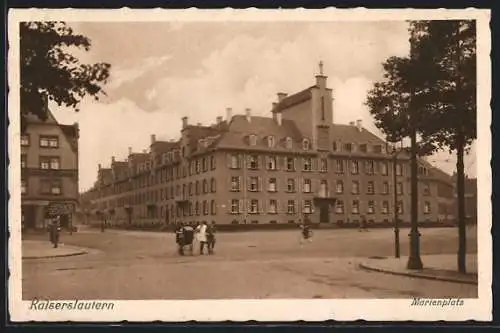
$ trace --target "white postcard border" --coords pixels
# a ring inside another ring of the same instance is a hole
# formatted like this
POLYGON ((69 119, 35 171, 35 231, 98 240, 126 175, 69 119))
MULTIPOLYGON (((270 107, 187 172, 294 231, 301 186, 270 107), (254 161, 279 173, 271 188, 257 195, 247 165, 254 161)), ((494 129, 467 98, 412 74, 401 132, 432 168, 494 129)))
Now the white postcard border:
POLYGON ((159 321, 175 322, 195 320, 200 321, 294 321, 301 320, 314 321, 335 320, 346 321, 362 319, 372 321, 388 320, 399 321, 403 320, 428 321, 444 320, 449 321, 475 320, 488 321, 492 319, 492 241, 490 232, 492 219, 491 192, 491 128, 491 71, 490 54, 491 46, 489 22, 490 14, 489 10, 468 9, 464 10, 426 10, 404 9, 398 10, 338 9, 332 8, 317 10, 258 10, 254 8, 243 10, 224 9, 220 10, 199 10, 194 8, 182 10, 167 10, 159 9, 133 10, 124 8, 99 10, 55 9, 11 9, 8 16, 9 68, 8 78, 9 84, 9 143, 8 147, 10 164, 8 184, 11 198, 8 205, 10 238, 9 243, 9 308, 12 321, 159 321), (477 19, 478 92, 477 145, 478 191, 478 266, 479 275, 478 299, 464 299, 463 306, 411 306, 412 300, 393 299, 277 300, 207 300, 185 301, 109 301, 114 303, 114 310, 86 311, 57 310, 51 311, 30 310, 31 301, 22 301, 21 278, 22 256, 21 252, 20 207, 20 166, 19 99, 19 22, 35 20, 94 21, 174 21, 179 22, 212 21, 355 21, 429 19, 465 19, 477 19))

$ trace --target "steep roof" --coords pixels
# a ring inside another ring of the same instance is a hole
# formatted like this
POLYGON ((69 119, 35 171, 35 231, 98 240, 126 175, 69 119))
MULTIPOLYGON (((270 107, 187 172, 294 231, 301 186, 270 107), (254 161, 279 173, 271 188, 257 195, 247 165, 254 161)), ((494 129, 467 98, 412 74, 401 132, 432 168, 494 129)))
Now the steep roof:
POLYGON ((247 121, 246 116, 242 115, 235 115, 228 126, 228 130, 223 134, 216 147, 225 148, 241 148, 239 147, 251 148, 245 143, 245 139, 248 135, 255 134, 258 138, 257 147, 267 147, 266 143, 262 141, 266 136, 273 135, 279 140, 290 136, 296 143, 302 139, 302 135, 294 121, 288 120, 282 120, 282 124, 278 125, 274 119, 268 117, 252 116, 250 122, 247 121))
POLYGON ((301 91, 286 97, 280 102, 278 103, 272 111, 274 112, 281 111, 286 111, 287 108, 289 108, 294 105, 299 104, 308 100, 312 98, 311 89, 317 86, 315 85, 312 86, 307 88, 301 91))
POLYGON ((376 145, 379 144, 385 145, 385 141, 371 132, 364 128, 359 129, 354 125, 336 124, 331 125, 331 140, 334 141, 346 143, 356 143, 376 145))

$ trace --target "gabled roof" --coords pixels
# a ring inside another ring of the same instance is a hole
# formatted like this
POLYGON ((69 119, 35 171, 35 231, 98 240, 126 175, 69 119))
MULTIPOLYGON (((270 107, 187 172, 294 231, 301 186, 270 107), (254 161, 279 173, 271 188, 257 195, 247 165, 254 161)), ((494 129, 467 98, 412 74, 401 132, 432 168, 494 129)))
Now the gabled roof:
POLYGON ((337 124, 333 124, 331 127, 331 140, 337 142, 358 144, 381 145, 385 145, 385 141, 371 132, 363 128, 359 129, 354 125, 337 124))
POLYGON ((172 141, 174 142, 166 141, 155 141, 155 142, 151 144, 151 149, 155 152, 160 154, 163 153, 167 152, 174 148, 178 147, 179 144, 178 141, 172 141))
POLYGON ((316 87, 318 86, 314 85, 294 94, 286 97, 280 102, 276 105, 272 112, 282 111, 286 111, 287 108, 289 108, 294 105, 302 103, 310 99, 311 99, 312 95, 311 93, 311 89, 316 87))

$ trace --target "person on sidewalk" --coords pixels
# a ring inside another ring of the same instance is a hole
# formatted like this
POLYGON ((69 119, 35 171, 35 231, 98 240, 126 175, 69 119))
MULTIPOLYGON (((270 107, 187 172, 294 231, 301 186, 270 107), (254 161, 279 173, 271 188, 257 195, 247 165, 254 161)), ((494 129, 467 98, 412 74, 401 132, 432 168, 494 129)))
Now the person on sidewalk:
POLYGON ((194 236, 195 230, 189 223, 182 228, 183 232, 183 240, 182 247, 188 246, 191 255, 193 255, 193 250, 194 236))
POLYGON ((175 230, 176 242, 178 250, 179 251, 177 251, 179 255, 184 255, 184 245, 183 225, 182 223, 178 223, 176 226, 175 230))
POLYGON ((368 231, 368 227, 366 218, 363 214, 361 217, 360 227, 359 231, 368 231))
POLYGON ((204 253, 204 249, 207 244, 207 225, 206 221, 203 221, 197 228, 197 239, 200 244, 200 255, 203 255, 204 253))
POLYGON ((57 216, 51 220, 50 231, 49 229, 50 237, 50 242, 52 243, 54 248, 58 248, 58 244, 60 239, 60 233, 61 229, 59 220, 59 216, 57 216))
POLYGON ((216 231, 215 220, 214 222, 213 220, 211 225, 207 227, 207 241, 208 251, 209 255, 215 254, 214 253, 214 249, 216 241, 215 235, 216 231))

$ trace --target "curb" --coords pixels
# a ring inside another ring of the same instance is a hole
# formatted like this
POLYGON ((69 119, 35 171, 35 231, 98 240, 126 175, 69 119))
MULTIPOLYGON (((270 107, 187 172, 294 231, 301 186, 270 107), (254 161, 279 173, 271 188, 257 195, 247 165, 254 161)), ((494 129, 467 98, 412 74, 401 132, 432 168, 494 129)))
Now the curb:
POLYGON ((78 251, 80 252, 75 252, 73 253, 56 255, 42 256, 28 256, 24 257, 23 255, 22 259, 45 259, 54 258, 69 257, 83 255, 89 253, 86 251, 78 251))
POLYGON ((456 283, 473 285, 477 286, 479 282, 464 279, 456 278, 448 278, 437 276, 418 273, 411 273, 394 271, 387 269, 378 268, 374 267, 361 263, 359 264, 359 268, 369 271, 371 271, 388 274, 400 276, 404 276, 424 279, 447 282, 456 283))

